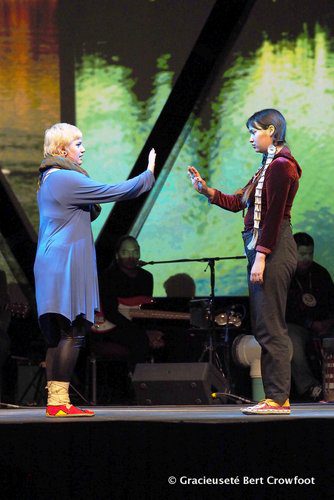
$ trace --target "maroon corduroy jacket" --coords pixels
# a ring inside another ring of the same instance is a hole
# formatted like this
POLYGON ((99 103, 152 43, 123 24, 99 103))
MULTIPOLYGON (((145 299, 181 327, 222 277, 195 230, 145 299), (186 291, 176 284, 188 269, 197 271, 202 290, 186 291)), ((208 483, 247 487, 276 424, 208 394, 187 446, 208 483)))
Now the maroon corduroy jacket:
MULTIPOLYGON (((294 198, 299 186, 299 181, 302 171, 299 165, 292 155, 289 149, 285 146, 274 158, 266 171, 262 193, 261 206, 261 218, 260 227, 261 231, 256 246, 256 250, 269 255, 274 249, 282 219, 291 219, 291 210, 294 198)), ((221 192, 215 189, 211 203, 219 206, 224 209, 234 212, 242 211, 245 207, 242 201, 242 194, 229 195, 221 192)), ((245 230, 253 229, 254 207, 254 191, 249 200, 249 204, 245 218, 244 217, 245 230)), ((253 181, 251 179, 242 191, 253 181)))

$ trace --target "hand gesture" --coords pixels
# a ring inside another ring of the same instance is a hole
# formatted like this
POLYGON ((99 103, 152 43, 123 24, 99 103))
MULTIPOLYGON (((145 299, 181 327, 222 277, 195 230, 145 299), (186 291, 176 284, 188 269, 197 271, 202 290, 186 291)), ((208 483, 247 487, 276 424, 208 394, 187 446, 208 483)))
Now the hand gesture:
POLYGON ((189 165, 188 170, 188 174, 191 180, 193 186, 195 190, 202 194, 206 194, 207 192, 207 185, 203 178, 200 175, 198 171, 195 167, 189 165))
POLYGON ((148 336, 150 348, 155 349, 159 349, 164 347, 165 343, 162 332, 157 330, 148 330, 147 329, 146 334, 148 336))
POLYGON ((266 255, 259 252, 257 252, 256 255, 255 260, 251 269, 250 276, 250 282, 254 284, 260 284, 262 285, 264 281, 264 274, 266 262, 266 255))
POLYGON ((148 159, 148 165, 147 169, 154 173, 156 157, 156 153, 154 148, 153 147, 150 151, 148 159))

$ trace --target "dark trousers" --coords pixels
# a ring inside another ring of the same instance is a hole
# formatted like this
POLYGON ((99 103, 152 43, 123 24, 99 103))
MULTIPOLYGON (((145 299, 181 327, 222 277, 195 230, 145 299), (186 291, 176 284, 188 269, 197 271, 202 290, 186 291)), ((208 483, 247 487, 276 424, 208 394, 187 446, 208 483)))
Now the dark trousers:
POLYGON ((282 405, 289 396, 291 380, 291 366, 290 362, 292 351, 292 347, 287 328, 285 318, 287 295, 291 279, 295 271, 297 263, 297 251, 295 242, 292 235, 291 227, 289 221, 283 221, 279 233, 274 251, 266 257, 266 263, 263 284, 251 284, 249 280, 250 272, 257 251, 246 248, 252 237, 252 232, 244 232, 243 236, 248 264, 248 276, 252 329, 255 336, 262 348, 261 361, 261 367, 265 396, 282 405))

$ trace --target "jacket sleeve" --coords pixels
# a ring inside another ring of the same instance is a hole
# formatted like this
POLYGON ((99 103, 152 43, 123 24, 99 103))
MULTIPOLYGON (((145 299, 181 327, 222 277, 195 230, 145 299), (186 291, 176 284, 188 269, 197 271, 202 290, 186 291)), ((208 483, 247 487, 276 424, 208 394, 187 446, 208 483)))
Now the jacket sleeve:
POLYGON ((150 190, 154 183, 154 176, 151 171, 148 170, 133 178, 117 184, 103 184, 87 177, 80 173, 71 171, 62 171, 58 173, 53 173, 49 178, 49 188, 53 197, 61 204, 67 206, 79 206, 91 204, 112 202, 136 198, 146 191, 150 190))
POLYGON ((237 212, 242 210, 246 207, 242 201, 242 195, 237 194, 233 195, 229 195, 221 192, 215 188, 213 197, 211 203, 216 205, 226 210, 233 212, 237 212))

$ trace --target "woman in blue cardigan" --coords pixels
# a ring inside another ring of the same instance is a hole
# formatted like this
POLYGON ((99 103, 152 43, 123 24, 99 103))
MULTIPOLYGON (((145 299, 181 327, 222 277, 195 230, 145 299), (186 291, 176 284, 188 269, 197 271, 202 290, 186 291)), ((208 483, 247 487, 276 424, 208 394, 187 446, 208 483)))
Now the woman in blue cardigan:
POLYGON ((90 179, 86 171, 81 167, 85 150, 83 144, 81 131, 75 126, 64 123, 58 123, 45 131, 44 158, 40 167, 40 180, 37 198, 40 217, 38 245, 34 268, 36 288, 36 299, 40 326, 47 342, 46 366, 48 397, 46 413, 48 417, 83 417, 95 415, 92 411, 78 409, 70 403, 68 388, 86 332, 94 322, 94 312, 100 308, 99 300, 95 250, 90 221, 99 213, 100 208, 98 204, 134 198, 151 189, 154 183, 155 151, 151 150, 146 171, 130 180, 117 184, 105 184, 90 179))

